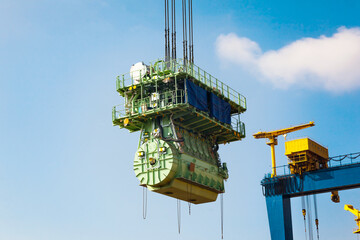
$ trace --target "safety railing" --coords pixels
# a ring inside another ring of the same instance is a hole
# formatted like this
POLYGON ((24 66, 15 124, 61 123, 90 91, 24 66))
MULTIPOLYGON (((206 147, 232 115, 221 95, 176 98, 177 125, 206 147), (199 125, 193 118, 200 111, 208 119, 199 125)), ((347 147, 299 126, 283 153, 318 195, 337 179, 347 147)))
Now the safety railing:
POLYGON ((330 156, 329 161, 328 163, 329 167, 333 167, 347 165, 358 163, 360 163, 360 152, 356 152, 358 153, 353 153, 331 157, 330 156))
POLYGON ((161 93, 156 93, 156 92, 152 94, 148 97, 143 98, 134 100, 132 103, 126 103, 122 105, 118 105, 113 108, 113 121, 120 118, 125 117, 129 117, 134 115, 143 114, 147 112, 154 111, 160 111, 172 107, 176 105, 185 103, 185 90, 174 90, 161 93))
POLYGON ((241 134, 241 136, 245 136, 245 125, 244 123, 240 121, 239 116, 239 114, 238 114, 231 116, 231 128, 235 131, 241 134))
MULTIPOLYGON (((148 97, 146 97, 139 99, 135 99, 134 101, 114 106, 112 113, 112 121, 122 118, 126 117, 137 116, 141 114, 145 114, 151 112, 156 112, 160 111, 177 106, 177 105, 186 103, 186 92, 183 90, 172 90, 160 94, 158 93, 154 93, 148 97)), ((240 120, 239 113, 231 116, 231 123, 230 125, 231 129, 241 134, 241 136, 245 136, 245 125, 240 120)))
POLYGON ((240 106, 241 108, 246 109, 246 98, 242 95, 233 89, 202 69, 196 65, 192 63, 185 61, 181 59, 174 59, 167 62, 160 60, 153 63, 146 67, 146 70, 135 71, 124 74, 117 76, 116 85, 117 89, 122 89, 134 85, 162 78, 171 77, 177 74, 185 73, 191 76, 210 88, 214 91, 217 92, 240 106))
POLYGON ((140 99, 136 100, 134 103, 135 107, 139 110, 135 111, 138 113, 142 113, 146 112, 150 110, 157 110, 157 111, 171 107, 178 104, 182 104, 185 103, 185 91, 183 90, 172 90, 174 91, 169 91, 159 94, 161 93, 154 93, 147 97, 140 99))
MULTIPOLYGON (((331 157, 328 160, 328 167, 335 167, 348 165, 355 164, 360 164, 360 152, 356 152, 358 153, 353 153, 342 155, 331 157)), ((290 170, 290 166, 287 164, 288 165, 277 166, 276 169, 277 175, 282 176, 291 174, 290 170)))

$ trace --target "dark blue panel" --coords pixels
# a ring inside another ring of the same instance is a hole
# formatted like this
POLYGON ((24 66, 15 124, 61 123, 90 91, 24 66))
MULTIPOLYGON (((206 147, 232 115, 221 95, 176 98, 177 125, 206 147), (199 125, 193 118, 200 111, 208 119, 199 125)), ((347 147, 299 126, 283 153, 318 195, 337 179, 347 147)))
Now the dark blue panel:
POLYGON ((207 95, 207 91, 204 89, 198 86, 189 80, 186 80, 187 98, 187 102, 191 105, 195 107, 200 110, 208 112, 208 106, 207 95))
POLYGON ((215 118, 224 123, 231 124, 231 107, 229 103, 215 95, 214 93, 208 93, 209 98, 210 112, 210 116, 215 118))
POLYGON ((222 100, 222 118, 224 123, 231 124, 231 107, 229 103, 224 100, 222 100))

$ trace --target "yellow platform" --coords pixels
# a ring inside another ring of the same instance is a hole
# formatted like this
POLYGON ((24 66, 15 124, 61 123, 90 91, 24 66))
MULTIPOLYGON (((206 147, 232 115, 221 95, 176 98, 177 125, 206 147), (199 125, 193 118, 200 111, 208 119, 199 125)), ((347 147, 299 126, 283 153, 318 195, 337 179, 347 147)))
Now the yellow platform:
POLYGON ((147 187, 152 191, 172 197, 196 204, 200 204, 210 202, 216 201, 217 197, 220 192, 217 192, 213 190, 198 186, 193 183, 188 182, 184 179, 174 179, 168 186, 162 187, 147 187))
POLYGON ((317 155, 322 158, 327 159, 328 159, 329 155, 328 154, 328 149, 324 147, 312 140, 308 138, 301 138, 303 139, 298 139, 285 142, 285 155, 287 156, 300 152, 309 151, 317 155))
POLYGON ((328 159, 328 149, 324 147, 312 140, 308 138, 301 138, 303 139, 298 139, 285 142, 285 154, 288 158, 289 162, 290 172, 293 174, 301 174, 305 172, 326 168, 329 166, 327 165, 328 159))

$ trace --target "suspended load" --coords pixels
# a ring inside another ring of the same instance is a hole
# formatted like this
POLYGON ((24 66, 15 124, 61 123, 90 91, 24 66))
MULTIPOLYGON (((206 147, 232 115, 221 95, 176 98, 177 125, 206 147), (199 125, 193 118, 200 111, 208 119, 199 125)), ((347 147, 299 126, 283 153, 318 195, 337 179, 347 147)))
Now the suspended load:
POLYGON ((246 111, 246 99, 242 95, 209 74, 194 64, 192 0, 182 0, 183 46, 183 59, 176 59, 176 31, 175 0, 165 0, 165 58, 148 65, 142 62, 137 63, 132 66, 129 73, 118 76, 116 83, 117 92, 122 96, 124 101, 122 105, 114 107, 112 116, 113 124, 127 129, 131 132, 140 132, 140 139, 134 159, 134 172, 141 185, 152 191, 196 204, 215 201, 219 193, 225 192, 224 182, 228 177, 228 171, 226 163, 222 163, 218 154, 219 144, 242 140, 245 136, 245 126, 240 120, 240 114, 246 111))
POLYGON ((215 201, 218 194, 225 191, 224 182, 228 177, 228 172, 226 164, 221 162, 218 152, 219 144, 238 141, 245 137, 245 126, 240 120, 240 114, 246 111, 246 99, 228 86, 193 64, 182 60, 173 60, 165 61, 161 60, 147 66, 143 64, 133 66, 144 66, 136 70, 118 77, 117 82, 117 90, 124 99, 124 105, 113 108, 113 124, 127 129, 131 132, 140 131, 139 145, 134 157, 134 171, 141 185, 152 191, 196 204, 215 201), (147 72, 143 74, 145 67, 147 72))

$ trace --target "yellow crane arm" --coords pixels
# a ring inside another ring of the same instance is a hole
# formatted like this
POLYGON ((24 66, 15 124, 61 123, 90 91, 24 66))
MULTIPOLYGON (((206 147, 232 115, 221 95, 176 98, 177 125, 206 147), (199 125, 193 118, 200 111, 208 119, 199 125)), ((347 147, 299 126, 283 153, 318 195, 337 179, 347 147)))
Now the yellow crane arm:
POLYGON ((353 232, 355 234, 360 234, 360 211, 356 209, 351 205, 344 205, 344 210, 348 211, 355 215, 356 219, 355 220, 358 226, 358 229, 353 232))
POLYGON ((267 144, 271 147, 272 165, 272 175, 270 176, 275 177, 276 175, 276 170, 275 151, 275 145, 277 145, 277 138, 279 135, 283 135, 291 132, 300 130, 306 128, 311 127, 315 125, 313 121, 311 121, 307 124, 304 124, 296 126, 278 130, 267 132, 260 132, 253 134, 254 138, 257 139, 263 138, 267 138, 270 140, 267 144))
POLYGON ((360 216, 360 211, 356 209, 354 209, 352 205, 347 205, 347 203, 344 207, 344 210, 348 211, 352 213, 357 217, 359 218, 360 216))
POLYGON ((296 131, 310 127, 314 126, 315 125, 313 121, 311 121, 307 124, 304 124, 296 126, 283 129, 267 132, 260 132, 253 134, 253 135, 255 139, 266 138, 272 138, 277 137, 277 136, 286 134, 291 132, 296 131))

